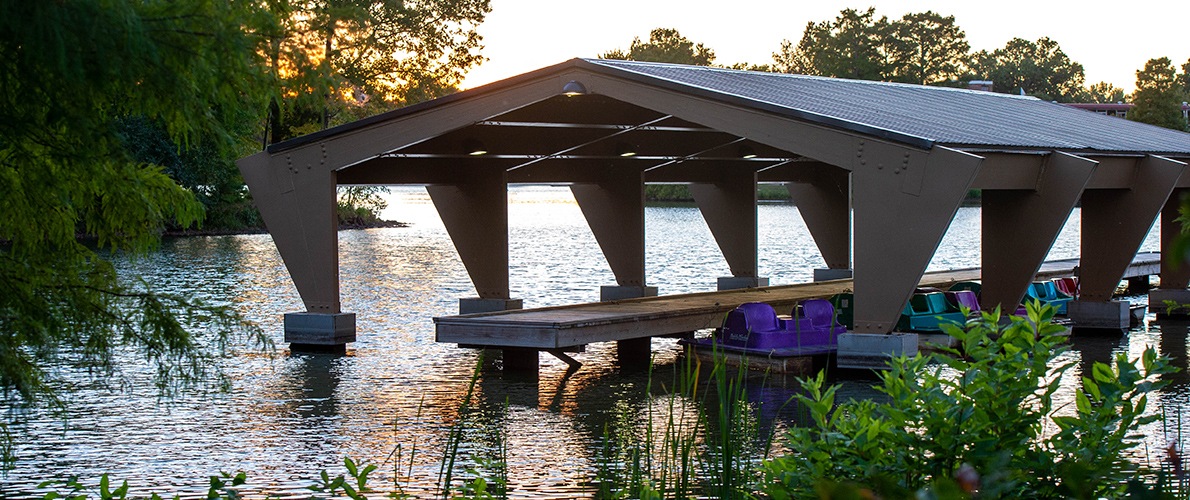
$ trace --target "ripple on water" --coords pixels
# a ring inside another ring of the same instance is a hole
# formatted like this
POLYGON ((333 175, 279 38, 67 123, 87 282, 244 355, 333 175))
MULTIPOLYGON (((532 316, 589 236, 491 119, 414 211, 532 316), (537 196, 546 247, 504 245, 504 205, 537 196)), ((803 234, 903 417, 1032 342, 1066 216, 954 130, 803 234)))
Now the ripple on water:
MULTIPOLYGON (((19 460, 0 485, 0 493, 21 496, 34 493, 38 481, 75 475, 94 484, 102 472, 130 482, 139 496, 158 491, 196 499, 204 495, 207 475, 244 470, 251 495, 304 499, 319 469, 341 473, 344 455, 380 465, 370 484, 382 491, 400 490, 419 496, 432 495, 444 447, 479 359, 478 352, 435 343, 431 317, 454 314, 458 298, 476 295, 467 274, 423 189, 395 189, 386 217, 413 223, 410 227, 340 232, 341 288, 345 310, 357 312, 359 335, 347 357, 289 354, 282 345, 281 315, 303 307, 268 234, 167 239, 158 253, 134 260, 116 259, 125 276, 141 275, 156 288, 232 305, 261 326, 280 347, 271 357, 242 346, 222 366, 234 383, 228 395, 199 390, 161 401, 151 383, 153 373, 132 353, 120 354, 121 383, 97 384, 85 372, 59 367, 69 382, 78 386, 65 413, 9 409, 19 460)), ((665 401, 660 386, 675 387, 675 369, 684 361, 674 340, 655 340, 654 390, 646 390, 649 373, 623 372, 616 367, 614 345, 593 345, 577 356, 584 368, 570 375, 564 363, 543 354, 537 381, 486 369, 475 381, 475 406, 482 410, 467 417, 459 458, 465 465, 493 455, 496 441, 506 440, 513 498, 570 498, 587 493, 599 459, 604 429, 643 417, 665 401)), ((580 212, 565 188, 514 188, 509 209, 510 280, 514 294, 531 307, 598 300, 598 287, 616 282, 580 212)), ((664 293, 714 290, 717 277, 731 274, 697 209, 690 207, 646 208, 647 276, 664 293)), ((813 268, 825 266, 794 205, 765 205, 758 208, 760 273, 778 284, 809 281, 813 268)), ((1135 356, 1149 342, 1177 358, 1184 371, 1170 376, 1171 386, 1154 399, 1154 407, 1181 414, 1190 406, 1186 365, 1187 324, 1153 323, 1114 341, 1076 341, 1071 355, 1089 360, 1127 351, 1135 356)), ((961 208, 930 266, 931 270, 979 265, 979 208, 961 208)), ((798 389, 792 377, 750 382, 749 392, 766 428, 779 430, 798 423, 795 410, 785 403, 798 389)), ((1078 254, 1077 209, 1050 255, 1066 258, 1078 254)), ((880 397, 863 380, 846 382, 839 397, 880 397)), ((1157 248, 1152 236, 1142 249, 1157 248)))

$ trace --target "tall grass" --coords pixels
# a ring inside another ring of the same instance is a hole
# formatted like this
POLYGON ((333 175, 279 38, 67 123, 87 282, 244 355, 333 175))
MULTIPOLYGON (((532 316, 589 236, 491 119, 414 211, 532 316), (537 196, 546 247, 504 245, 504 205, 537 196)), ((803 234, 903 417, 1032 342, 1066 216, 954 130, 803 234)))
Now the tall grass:
MULTIPOLYGON (((596 477, 597 498, 675 498, 708 497, 728 499, 750 497, 760 478, 760 464, 771 449, 772 433, 763 433, 759 424, 758 409, 748 399, 748 378, 756 376, 745 363, 732 368, 721 353, 714 351, 711 364, 705 365, 696 356, 689 356, 675 365, 670 384, 659 383, 660 394, 652 398, 642 417, 629 408, 621 408, 616 418, 620 422, 615 431, 605 428, 596 477)), ((654 388, 656 374, 650 369, 647 388, 654 388)))

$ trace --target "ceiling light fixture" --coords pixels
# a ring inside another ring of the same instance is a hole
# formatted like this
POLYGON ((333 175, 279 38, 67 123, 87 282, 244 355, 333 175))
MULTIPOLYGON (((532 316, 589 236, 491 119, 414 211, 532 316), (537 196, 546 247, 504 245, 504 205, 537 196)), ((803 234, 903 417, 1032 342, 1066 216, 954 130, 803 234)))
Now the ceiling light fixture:
POLYGON ((757 154, 754 149, 747 145, 744 145, 739 148, 738 153, 740 158, 746 159, 750 159, 757 158, 757 154))
POLYGON ((573 80, 565 84, 562 90, 564 96, 571 97, 588 94, 588 91, 584 85, 577 81, 573 80))
POLYGON ((472 138, 464 140, 463 147, 464 152, 471 156, 479 156, 487 154, 488 150, 484 146, 482 142, 472 138))
POLYGON ((621 157, 631 157, 637 154, 635 150, 632 146, 627 143, 623 142, 618 142, 616 148, 616 154, 621 157))

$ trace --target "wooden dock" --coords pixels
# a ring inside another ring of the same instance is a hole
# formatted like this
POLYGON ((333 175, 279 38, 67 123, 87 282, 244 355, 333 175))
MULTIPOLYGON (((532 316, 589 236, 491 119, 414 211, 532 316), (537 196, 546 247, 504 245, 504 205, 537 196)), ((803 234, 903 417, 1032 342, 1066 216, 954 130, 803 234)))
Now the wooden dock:
MULTIPOLYGON (((791 309, 796 302, 810 298, 823 298, 852 289, 852 281, 848 279, 812 283, 664 296, 434 318, 437 342, 486 347, 515 347, 545 350, 574 348, 592 343, 628 340, 677 334, 720 326, 725 313, 746 302, 766 302, 779 311, 791 309)), ((945 289, 955 282, 977 280, 981 277, 980 268, 928 272, 920 282, 921 286, 931 286, 945 289)), ((1123 278, 1128 278, 1158 274, 1160 266, 1160 255, 1156 253, 1139 253, 1123 278)), ((1072 275, 1079 263, 1078 259, 1046 261, 1035 275, 1038 280, 1072 275)))

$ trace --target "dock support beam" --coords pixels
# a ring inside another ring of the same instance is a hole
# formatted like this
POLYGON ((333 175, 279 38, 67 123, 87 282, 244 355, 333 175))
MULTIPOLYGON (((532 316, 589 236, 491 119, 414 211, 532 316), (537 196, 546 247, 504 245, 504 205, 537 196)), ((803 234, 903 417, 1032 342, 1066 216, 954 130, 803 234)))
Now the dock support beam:
POLYGON ((755 171, 750 170, 722 170, 721 179, 713 183, 692 183, 688 187, 699 208, 727 263, 732 275, 718 278, 718 289, 722 290, 768 286, 768 279, 759 277, 758 262, 758 226, 756 186, 757 180, 755 171))
POLYGON ((285 317, 285 340, 295 350, 322 350, 343 351, 346 343, 355 341, 355 315, 340 311, 336 202, 336 173, 323 167, 325 157, 318 148, 312 147, 274 158, 264 152, 241 159, 237 164, 306 308, 306 312, 288 313, 285 317))
POLYGON ((573 184, 571 190, 617 281, 617 286, 604 286, 601 290, 601 300, 605 301, 657 295, 657 288, 645 286, 645 271, 644 185, 640 172, 634 169, 635 176, 624 172, 608 172, 606 178, 594 184, 573 184))
POLYGON ((798 168, 805 171, 805 177, 798 181, 787 183, 787 189, 827 265, 827 269, 815 269, 814 281, 851 278, 851 197, 850 174, 847 170, 824 164, 813 164, 798 168))
POLYGON ((992 310, 998 306, 1005 312, 1015 311, 1025 292, 1060 233, 1097 165, 1095 161, 1059 152, 1051 152, 1044 162, 1034 190, 984 190, 982 194, 982 286, 980 304, 985 310, 992 310))
MULTIPOLYGON (((1128 189, 1090 189, 1084 192, 1082 200, 1081 222, 1080 299, 1071 303, 1068 314, 1077 326, 1085 322, 1088 326, 1105 321, 1097 315, 1088 318, 1081 316, 1083 310, 1100 311, 1101 307, 1076 305, 1080 302, 1109 302, 1153 223, 1165 205, 1186 164, 1159 157, 1149 156, 1137 161, 1132 186, 1128 189)), ((1126 305, 1118 309, 1124 315, 1120 321, 1126 330, 1128 323, 1128 309, 1126 305)))
POLYGON ((521 300, 510 298, 509 271, 507 188, 503 169, 491 168, 476 168, 466 179, 454 184, 440 184, 427 186, 427 191, 439 214, 477 291, 478 298, 460 298, 460 313, 464 314, 521 308, 521 300))
POLYGON ((897 319, 923 274, 981 165, 981 157, 938 146, 927 152, 871 140, 856 140, 853 176, 855 226, 854 333, 888 333, 894 329, 897 319))

